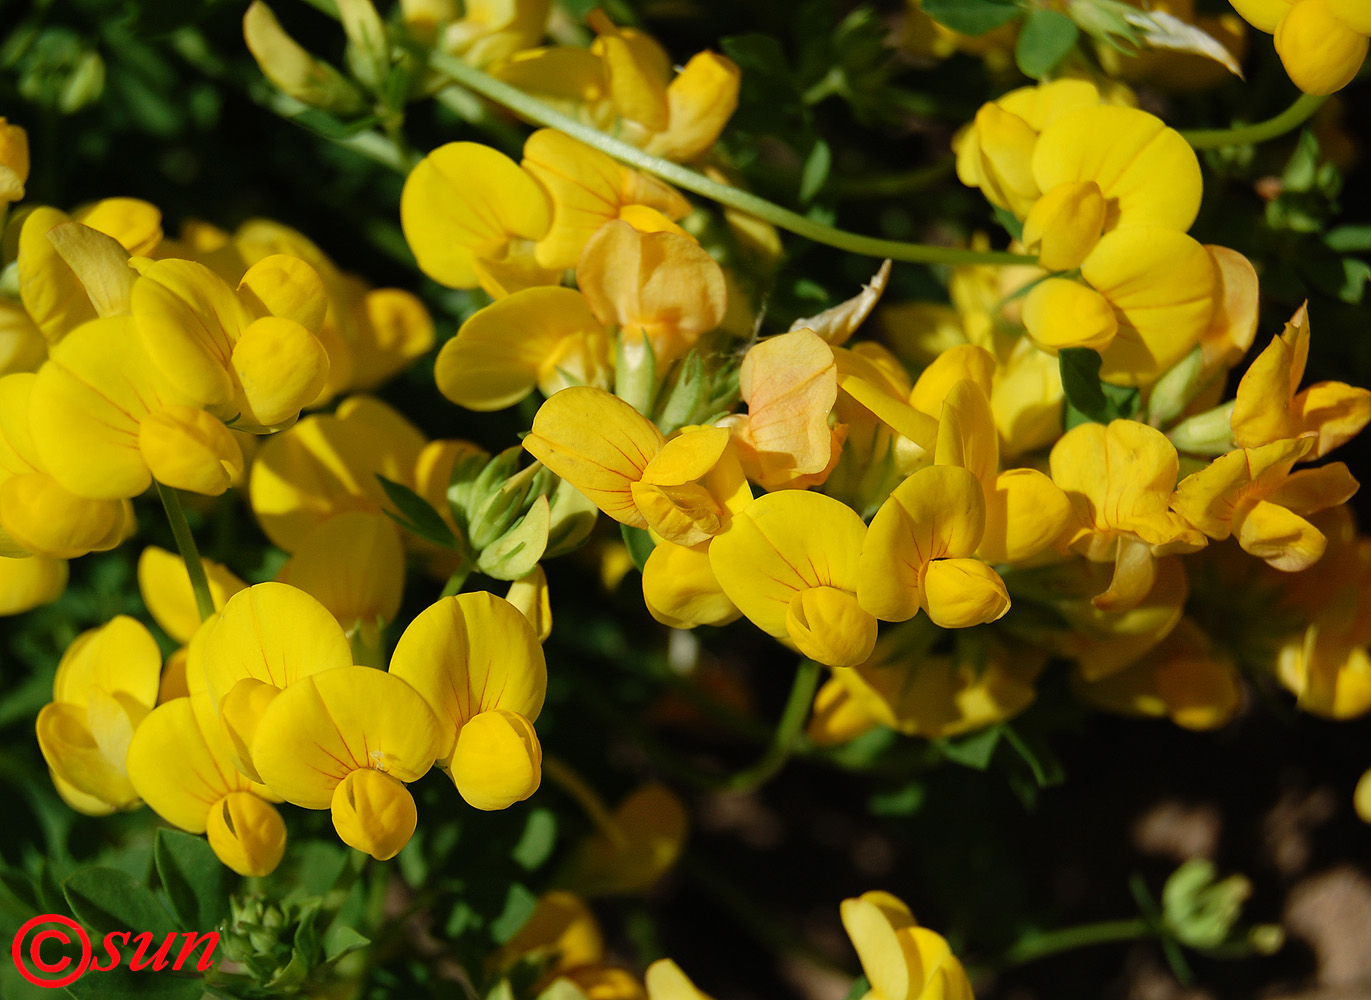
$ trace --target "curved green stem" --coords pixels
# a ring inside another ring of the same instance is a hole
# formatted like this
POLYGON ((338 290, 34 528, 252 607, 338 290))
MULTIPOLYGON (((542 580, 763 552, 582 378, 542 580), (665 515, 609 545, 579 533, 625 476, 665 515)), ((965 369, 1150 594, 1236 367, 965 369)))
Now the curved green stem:
POLYGON ((1328 98, 1304 94, 1282 113, 1268 120, 1225 130, 1203 130, 1182 132, 1183 137, 1196 149, 1208 149, 1255 144, 1279 137, 1301 126, 1313 116, 1328 98))
POLYGON ((952 175, 955 169, 955 158, 950 156, 932 164, 907 171, 863 177, 834 177, 825 185, 824 192, 834 197, 847 200, 859 200, 897 197, 920 192, 952 175))
POLYGON ((719 780, 715 785, 718 790, 735 792, 750 791, 759 787, 781 770, 797 747, 802 729, 811 707, 820 676, 821 664, 806 658, 798 666, 786 704, 769 746, 760 758, 750 767, 719 780))
POLYGON ((759 218, 812 241, 862 255, 923 264, 1035 264, 1035 257, 1004 252, 942 247, 868 237, 840 230, 791 211, 750 193, 722 183, 673 162, 652 155, 563 114, 534 97, 445 53, 433 52, 428 55, 430 66, 464 87, 540 125, 554 128, 628 165, 657 176, 681 188, 759 218))
POLYGON ((599 831, 616 847, 623 848, 628 842, 625 832, 596 791, 576 770, 558 756, 545 753, 542 764, 542 772, 578 803, 599 831))
POLYGON ((1110 921, 1075 926, 1031 935, 1019 941, 1006 952, 1001 963, 1002 967, 1012 967, 1035 961, 1058 953, 1098 944, 1137 940, 1155 937, 1157 933, 1150 923, 1142 918, 1110 921))
POLYGON ((176 490, 156 481, 156 487, 168 519, 176 543, 187 570, 201 620, 206 620, 216 612, 203 564, 188 524, 176 490))

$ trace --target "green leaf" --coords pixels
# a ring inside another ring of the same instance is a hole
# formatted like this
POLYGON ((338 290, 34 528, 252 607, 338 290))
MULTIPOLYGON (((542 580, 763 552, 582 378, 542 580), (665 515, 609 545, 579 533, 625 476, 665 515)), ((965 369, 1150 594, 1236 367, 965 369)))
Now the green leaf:
POLYGON ((908 816, 917 813, 926 799, 927 789, 923 783, 915 781, 902 787, 889 791, 873 795, 868 801, 868 809, 871 814, 879 816, 908 816))
POLYGON ((497 944, 504 944, 514 937, 527 921, 536 906, 537 896, 521 883, 515 882, 509 886, 502 912, 491 922, 490 929, 492 937, 497 944))
POLYGON ((870 992, 871 988, 869 980, 864 975, 857 978, 846 996, 845 1000, 860 1000, 870 992))
POLYGON ((1016 43, 1015 56, 1018 67, 1028 77, 1038 79, 1049 73, 1073 50, 1081 32, 1069 16, 1047 8, 1035 8, 1028 15, 1016 43))
POLYGON ((63 892, 77 920, 88 929, 103 932, 115 930, 148 931, 157 936, 177 930, 176 924, 149 889, 122 871, 109 868, 91 867, 78 870, 62 883, 63 892))
POLYGON ((1087 348, 1067 348, 1060 351, 1058 357, 1064 392, 1068 405, 1066 424, 1067 429, 1086 422, 1108 423, 1112 420, 1132 418, 1137 412, 1140 404, 1140 391, 1135 387, 1121 387, 1102 383, 1099 378, 1101 359, 1098 353, 1087 348))
POLYGON ((994 205, 993 210, 996 219, 1015 241, 1022 241, 1023 229, 1023 224, 1010 210, 994 205))
POLYGON ((352 137, 370 129, 379 123, 377 116, 369 116, 349 122, 325 111, 315 108, 310 108, 291 116, 291 121, 322 138, 337 141, 352 137))
POLYGON ((822 140, 817 140, 805 162, 801 175, 799 191, 799 200, 802 205, 808 205, 819 192, 827 181, 832 163, 832 154, 829 145, 822 140))
POLYGON ((406 486, 375 474, 387 496, 400 512, 400 517, 387 510, 388 515, 407 530, 437 544, 450 548, 457 548, 457 540, 438 512, 423 498, 406 486))
POLYGON ((210 931, 218 926, 228 917, 228 899, 234 880, 233 873, 222 864, 204 839, 178 830, 163 828, 157 831, 154 854, 157 871, 174 913, 184 930, 199 932, 210 931))
POLYGON ((1003 728, 1005 738, 1028 766, 1039 788, 1061 784, 1066 776, 1059 760, 1043 740, 1036 736, 1026 736, 1016 731, 1013 727, 1006 725, 1003 728))
POLYGON ((635 566, 641 573, 649 556, 656 546, 647 530, 621 524, 621 533, 635 566))
POLYGON ((979 771, 985 771, 989 766, 1003 733, 1002 726, 993 726, 970 735, 941 742, 943 753, 948 760, 979 771))
POLYGON ((1012 20, 1020 14, 1020 8, 1011 0, 922 0, 921 9, 931 18, 944 26, 962 34, 973 36, 984 34, 1012 20))
POLYGON ((159 972, 147 970, 136 973, 121 967, 111 971, 84 975, 66 988, 69 995, 77 1000, 200 1000, 204 990, 203 981, 197 978, 183 978, 165 971, 159 972))
POLYGON ((558 827, 556 816, 552 811, 545 808, 536 808, 530 811, 520 838, 511 852, 511 858, 527 871, 535 870, 546 862, 555 847, 558 827))
POLYGON ((325 962, 332 963, 346 955, 366 947, 371 943, 370 939, 351 927, 336 922, 325 934, 322 941, 325 962))

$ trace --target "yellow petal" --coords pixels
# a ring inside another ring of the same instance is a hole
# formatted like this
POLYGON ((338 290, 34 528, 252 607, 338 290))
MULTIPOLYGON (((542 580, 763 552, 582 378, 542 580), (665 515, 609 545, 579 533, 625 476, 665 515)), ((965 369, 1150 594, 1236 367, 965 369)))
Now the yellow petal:
POLYGON ((648 140, 644 150, 650 154, 682 162, 695 160, 710 149, 737 107, 742 72, 729 58, 705 50, 692 56, 667 87, 669 127, 664 131, 659 131, 648 140))
POLYGON ((46 235, 64 261, 76 276, 97 315, 101 317, 128 314, 130 305, 130 293, 136 274, 128 265, 129 253, 113 238, 80 223, 68 222, 53 227, 46 235))
POLYGON ((1004 583, 995 570, 980 560, 968 558, 935 559, 927 568, 923 584, 922 598, 929 617, 936 624, 945 628, 964 628, 997 620, 1009 610, 1010 602, 1004 583))
POLYGON ((292 557, 278 574, 278 580, 298 588, 318 600, 349 631, 358 623, 391 622, 397 617, 404 590, 405 562, 400 532, 394 522, 384 515, 363 511, 348 511, 328 519, 307 534, 292 557))
POLYGON ((68 577, 68 564, 66 560, 42 556, 33 556, 25 558, 0 557, 0 616, 16 615, 57 600, 65 590, 68 577))
POLYGON ((69 703, 55 702, 43 707, 36 720, 36 730, 40 750, 53 773, 80 796, 78 802, 93 800, 103 805, 90 805, 94 815, 109 810, 133 808, 139 799, 124 769, 124 760, 114 761, 99 743, 89 727, 85 710, 69 703))
POLYGON ((68 646, 59 663, 54 681, 53 694, 54 701, 85 707, 91 690, 99 690, 116 697, 121 702, 142 707, 143 712, 150 710, 155 703, 161 666, 161 656, 155 640, 145 626, 128 616, 118 615, 104 626, 84 632, 68 646))
POLYGON ((611 99, 620 116, 638 123, 654 133, 667 127, 669 118, 666 89, 670 63, 665 51, 650 36, 631 28, 620 29, 614 26, 602 12, 595 10, 587 18, 587 22, 599 35, 592 48, 604 61, 611 99))
POLYGON ((713 1000, 709 996, 698 989, 674 961, 667 959, 659 959, 649 966, 645 975, 645 984, 649 1000, 713 1000))
POLYGON ((1029 251, 1037 250, 1040 266, 1051 271, 1072 270, 1080 266, 1101 235, 1106 219, 1106 202, 1095 179, 1089 178, 1058 184, 1037 201, 1023 224, 1023 243, 1029 251))
POLYGON ((309 674, 351 664, 352 654, 341 627, 327 609, 303 591, 280 583, 262 583, 242 591, 229 598, 222 612, 208 620, 197 634, 192 649, 192 670, 198 661, 204 672, 210 694, 219 700, 239 681, 249 677, 283 689, 309 674))
POLYGON ((1312 447, 1312 438, 1281 440, 1255 449, 1240 449, 1219 457, 1208 466, 1188 476, 1178 485, 1172 504, 1175 511, 1211 538, 1222 540, 1231 533, 1238 508, 1245 499, 1255 503, 1286 479, 1290 469, 1312 447))
POLYGON ((976 554, 990 564, 1021 562, 1031 558, 1060 538, 1070 522, 1072 511, 1070 500, 1050 478, 1034 469, 1013 469, 1000 474, 986 492, 986 528, 976 554))
POLYGON ((458 791, 467 803, 477 809, 488 811, 504 809, 527 798, 538 789, 541 778, 542 750, 531 720, 516 712, 498 708, 476 713, 459 730, 450 764, 450 772, 458 791))
POLYGON ((16 202, 24 197, 24 185, 28 178, 30 166, 29 148, 26 131, 21 127, 0 119, 0 202, 16 202))
POLYGON ((971 555, 980 544, 985 522, 985 504, 981 484, 970 471, 954 466, 933 466, 917 471, 896 488, 874 516, 861 549, 857 594, 862 607, 884 621, 904 621, 919 611, 925 571, 933 560, 971 555))
POLYGON ((276 317, 264 317, 253 322, 244 329, 232 351, 231 364, 242 390, 232 403, 241 409, 243 425, 248 429, 274 427, 294 419, 302 408, 314 399, 324 386, 329 370, 328 356, 319 340, 303 326, 294 320, 276 317))
POLYGON ((871 985, 873 993, 882 998, 905 998, 918 996, 916 990, 922 978, 918 953, 912 938, 898 932, 914 923, 906 908, 903 914, 892 910, 881 897, 869 898, 870 893, 861 897, 844 900, 840 908, 842 923, 857 952, 862 969, 871 985))
POLYGON ((802 474, 818 473, 828 465, 832 454, 832 438, 827 418, 837 399, 837 371, 832 348, 810 330, 802 329, 764 340, 748 351, 739 370, 740 395, 748 405, 748 416, 740 437, 746 453, 755 453, 757 469, 751 470, 764 486, 802 474))
POLYGON ((1346 86, 1354 79, 1365 60, 1371 40, 1338 18, 1328 0, 1300 0, 1281 21, 1275 32, 1275 47, 1292 81, 1307 94, 1320 95, 1332 94, 1346 86))
POLYGON ((221 496, 244 469, 243 455, 236 439, 220 420, 201 409, 170 403, 145 417, 139 427, 139 447, 153 477, 164 485, 208 496, 221 496))
POLYGON ((817 745, 827 747, 840 745, 850 741, 880 725, 879 721, 863 704, 860 700, 852 696, 847 687, 835 678, 830 678, 821 687, 816 696, 806 733, 807 737, 817 745))
POLYGON ((540 642, 545 642, 552 630, 552 617, 549 590, 545 572, 539 564, 529 573, 513 582, 504 598, 522 613, 529 622, 540 642))
POLYGON ((851 667, 863 662, 870 656, 876 640, 877 624, 875 617, 861 608, 853 593, 831 587, 815 587, 799 591, 794 595, 787 610, 786 625, 788 636, 803 654, 816 661, 832 667, 851 667))
POLYGON ((988 397, 991 393, 993 377, 996 370, 995 356, 983 348, 968 344, 962 344, 945 351, 935 358, 920 375, 909 395, 909 404, 917 410, 935 419, 940 419, 943 403, 948 393, 955 384, 964 379, 974 382, 988 397))
MULTIPOLYGON (((137 568, 137 577, 141 596, 152 617, 172 639, 179 643, 188 643, 200 625, 201 621, 185 564, 178 554, 153 546, 147 546, 140 555, 137 568)), ((202 559, 215 609, 221 611, 229 597, 247 586, 225 567, 208 559, 202 559)))
POLYGON ((1218 365, 1235 366, 1246 354, 1254 339, 1259 319, 1259 285, 1257 273, 1251 262, 1241 254, 1223 246, 1205 245, 1215 268, 1217 286, 1214 315, 1202 341, 1206 370, 1218 365))
POLYGON ((1038 138, 1037 132, 1023 119, 994 103, 987 103, 977 113, 972 134, 975 138, 965 167, 959 154, 959 174, 965 182, 979 186, 990 202, 1023 217, 1041 193, 1032 171, 1033 150, 1038 138))
POLYGON ((21 298, 25 309, 50 344, 55 344, 72 330, 97 316, 94 308, 76 276, 62 259, 56 248, 47 238, 48 231, 70 220, 66 214, 54 208, 39 205, 25 216, 19 236, 17 274, 21 298))
POLYGON ((1315 446, 1308 456, 1309 460, 1320 458, 1359 434, 1371 420, 1371 391, 1339 382, 1319 382, 1295 396, 1294 405, 1300 416, 1299 433, 1314 431, 1317 435, 1315 446))
POLYGON ((1287 572, 1297 572, 1307 569, 1321 558, 1327 545, 1326 537, 1306 520, 1288 509, 1266 501, 1260 501, 1250 507, 1240 508, 1233 522, 1234 531, 1242 548, 1249 553, 1264 560, 1275 569, 1287 572))
POLYGON ((334 790, 352 771, 372 768, 402 782, 412 782, 429 770, 441 748, 440 728, 424 700, 410 686, 394 675, 368 667, 348 666, 305 676, 282 691, 272 702, 261 721, 252 748, 253 759, 267 787, 288 801, 312 810, 330 807, 334 790))
POLYGON ((608 339, 603 325, 592 314, 583 296, 575 290, 557 287, 540 287, 520 290, 476 312, 443 347, 438 356, 434 376, 440 391, 450 400, 469 409, 484 411, 503 409, 520 401, 560 366, 568 367, 573 375, 593 377, 609 368, 608 339))
POLYGON ((979 386, 970 380, 962 380, 952 386, 944 400, 939 428, 938 446, 935 455, 935 464, 959 466, 968 470, 987 488, 994 482, 998 469, 998 437, 988 400, 979 386))
POLYGON ((29 553, 48 558, 75 558, 92 551, 103 551, 117 546, 128 534, 124 507, 119 501, 82 498, 71 493, 51 477, 40 473, 10 477, 0 484, 0 532, 20 548, 11 554, 29 553))
POLYGON ((585 895, 601 896, 643 893, 651 889, 681 856, 689 828, 689 813, 678 795, 665 785, 653 782, 640 786, 618 803, 610 817, 614 835, 603 829, 583 840, 569 860, 563 878, 569 887, 585 895))
MULTIPOLYGON (((353 389, 370 390, 400 372, 412 361, 426 353, 434 345, 435 335, 433 321, 422 301, 408 291, 396 288, 369 289, 364 295, 350 347, 356 372, 350 384, 353 389)), ((330 377, 336 377, 332 355, 330 351, 330 377)))
POLYGON ((1266 493, 1266 498, 1303 516, 1307 516, 1342 504, 1351 499, 1359 490, 1359 483, 1351 474, 1347 466, 1341 462, 1334 462, 1312 469, 1301 470, 1290 475, 1274 489, 1266 493))
POLYGON ((813 587, 830 587, 851 592, 858 588, 857 561, 866 529, 860 518, 850 507, 822 494, 789 490, 762 496, 736 515, 728 531, 714 538, 709 545, 710 562, 721 588, 745 616, 769 635, 785 638, 790 605, 796 593, 813 587))
POLYGON ((740 617, 741 613, 721 588, 710 563, 707 545, 687 547, 663 541, 655 546, 643 568, 643 598, 648 611, 659 622, 677 628, 692 628, 698 625, 723 625, 740 617))
POLYGON ((1024 301, 1023 316, 1024 325, 1035 344, 1045 351, 1052 352, 1065 348, 1087 348, 1103 352, 1112 343, 1119 327, 1118 319, 1109 300, 1097 291, 1074 280, 1051 278, 1035 286, 1024 301))
MULTIPOLYGON (((261 721, 271 703, 280 693, 280 689, 255 678, 248 677, 237 681, 218 701, 218 716, 222 731, 227 739, 232 762, 239 772, 255 782, 261 782, 261 776, 252 757, 252 746, 261 721)), ((190 689, 188 677, 188 689, 192 695, 209 695, 208 689, 190 689)), ((188 655, 188 672, 190 659, 188 655)))
POLYGON ((542 648, 526 617, 508 601, 483 591, 440 599, 415 617, 401 637, 391 658, 391 673, 406 680, 426 700, 440 721, 443 735, 439 758, 445 764, 451 758, 454 742, 462 725, 480 713, 503 708, 536 722, 546 692, 546 667, 542 648))
POLYGON ((235 792, 225 797, 211 809, 208 821, 208 842, 221 862, 236 873, 246 877, 265 877, 275 870, 284 855, 286 840, 285 824, 276 808, 256 795, 246 792, 235 792))
POLYGON ((417 827, 417 809, 412 796, 403 783, 387 773, 369 768, 363 768, 349 773, 335 788, 331 802, 333 825, 344 843, 381 861, 392 859, 409 841, 417 827))
POLYGON ((1371 35, 1371 10, 1357 0, 1327 0, 1330 11, 1340 20, 1353 30, 1364 35, 1371 35))
POLYGON ((516 935, 503 946, 499 953, 501 967, 507 967, 523 956, 535 953, 552 957, 551 971, 562 972, 599 963, 604 960, 605 948, 603 935, 593 913, 587 904, 574 893, 555 890, 541 895, 532 913, 516 935))
POLYGON ((539 240, 545 236, 551 221, 548 196, 531 176, 498 151, 478 143, 456 142, 439 147, 422 160, 407 177, 401 196, 401 221, 405 236, 423 272, 440 283, 455 288, 470 288, 479 284, 475 271, 477 258, 501 256, 512 239, 539 240))
POLYGON ((571 387, 555 394, 542 405, 534 418, 532 430, 524 439, 524 447, 552 471, 576 487, 609 516, 630 526, 645 527, 647 523, 633 501, 631 487, 665 442, 659 430, 628 403, 603 390, 586 387, 571 387))
POLYGON ((239 282, 238 291, 255 317, 274 316, 291 320, 316 333, 323 324, 328 301, 325 285, 318 271, 303 259, 286 254, 273 254, 258 261, 246 271, 239 282))
POLYGON ((1106 231, 1143 224, 1186 233, 1198 214, 1202 193, 1202 180, 1198 158, 1187 141, 1157 117, 1137 109, 1112 105, 1102 105, 1065 114, 1044 129, 1033 152, 1033 176, 1042 190, 1049 193, 1060 184, 1095 181, 1109 209, 1104 225, 1106 231))
POLYGON ((1231 0, 1233 6, 1241 16, 1256 28, 1269 34, 1273 34, 1281 21, 1289 12, 1296 0, 1231 0))

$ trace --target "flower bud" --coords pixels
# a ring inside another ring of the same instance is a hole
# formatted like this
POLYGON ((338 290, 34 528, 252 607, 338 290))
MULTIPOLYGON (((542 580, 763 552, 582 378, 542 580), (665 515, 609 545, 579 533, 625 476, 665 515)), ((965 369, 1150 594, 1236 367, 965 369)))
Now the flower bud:
POLYGON ((330 808, 335 828, 344 843, 381 861, 392 859, 409 841, 417 826, 417 809, 411 794, 401 781, 379 770, 364 768, 350 772, 334 791, 330 808))
POLYGON ((283 857, 286 841, 286 829, 280 814, 274 806, 249 792, 232 792, 210 808, 207 824, 208 842, 221 862, 242 876, 263 877, 274 871, 283 857))
POLYGON ((528 798, 539 786, 541 778, 542 750, 532 723, 523 715, 503 709, 495 709, 474 715, 459 730, 449 771, 459 792, 467 803, 478 809, 489 811, 502 809, 528 798))

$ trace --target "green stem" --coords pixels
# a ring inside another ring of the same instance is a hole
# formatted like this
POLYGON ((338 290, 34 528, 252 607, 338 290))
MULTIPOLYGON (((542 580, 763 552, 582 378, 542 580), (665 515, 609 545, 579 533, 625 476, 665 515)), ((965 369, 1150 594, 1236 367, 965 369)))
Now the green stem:
POLYGON ((627 835, 596 791, 576 770, 558 756, 551 754, 545 754, 542 765, 543 773, 575 800, 595 826, 615 847, 622 848, 628 844, 627 835))
POLYGON ((752 215, 812 241, 862 255, 922 264, 1035 264, 1035 257, 996 251, 980 251, 887 240, 850 233, 823 224, 737 188, 713 180, 703 174, 655 156, 586 125, 546 105, 542 101, 445 53, 433 52, 427 55, 431 66, 459 84, 537 124, 554 128, 628 165, 657 176, 681 188, 752 215))
POLYGON ((156 481, 156 487, 165 511, 180 554, 185 564, 202 622, 216 613, 203 563, 188 524, 176 490, 156 481))
POLYGON ((950 156, 933 164, 907 171, 850 178, 834 177, 825 186, 824 193, 840 199, 853 200, 877 199, 900 196, 920 192, 952 175, 955 168, 955 159, 950 156))
POLYGON ((1194 149, 1208 149, 1255 144, 1279 137, 1301 126, 1313 116, 1327 99, 1327 97, 1304 94, 1282 113, 1268 120, 1225 130, 1206 130, 1181 132, 1194 149))
POLYGON ((717 790, 735 792, 750 791, 759 787, 781 770, 796 749, 818 685, 821 667, 818 662, 805 658, 799 665, 783 712, 768 748, 752 766, 722 779, 716 783, 717 790))
POLYGON ((1124 920, 1109 921, 1064 928, 1032 935, 1019 941, 1006 952, 1001 963, 1001 967, 1012 967, 1029 963, 1058 953, 1098 944, 1147 939, 1156 936, 1156 931, 1143 917, 1124 920))

